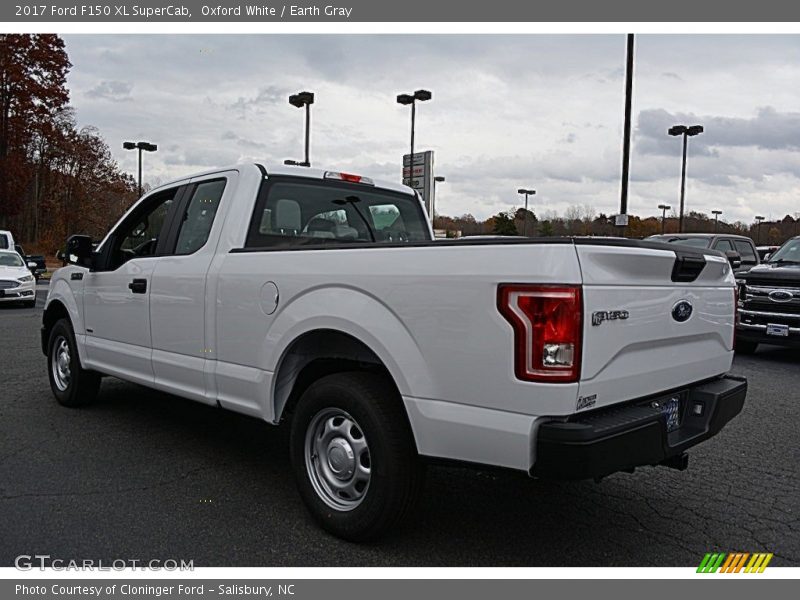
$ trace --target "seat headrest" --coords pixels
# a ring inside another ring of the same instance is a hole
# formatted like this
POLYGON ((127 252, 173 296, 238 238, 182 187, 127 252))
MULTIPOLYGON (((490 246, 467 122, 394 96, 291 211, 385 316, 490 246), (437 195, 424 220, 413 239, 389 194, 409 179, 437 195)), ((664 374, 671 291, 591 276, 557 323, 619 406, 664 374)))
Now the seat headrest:
POLYGON ((301 228, 301 212, 299 204, 295 200, 287 199, 280 199, 276 202, 275 211, 275 227, 279 230, 290 230, 299 231, 301 228))

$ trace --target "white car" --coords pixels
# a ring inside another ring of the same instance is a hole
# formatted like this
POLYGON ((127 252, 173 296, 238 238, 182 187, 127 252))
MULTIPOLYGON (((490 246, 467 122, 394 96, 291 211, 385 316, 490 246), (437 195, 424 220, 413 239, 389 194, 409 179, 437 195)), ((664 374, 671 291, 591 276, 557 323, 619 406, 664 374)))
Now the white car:
POLYGON ((36 283, 33 275, 21 256, 14 250, 12 245, 12 250, 0 250, 0 302, 21 302, 28 307, 34 307, 36 300, 36 283))
POLYGON ((335 171, 242 164, 177 180, 149 192, 124 215, 95 250, 88 236, 73 236, 67 244, 68 265, 53 274, 43 319, 42 345, 53 395, 65 406, 85 405, 96 397, 101 375, 109 375, 291 428, 290 455, 300 494, 315 519, 326 529, 348 540, 374 539, 409 513, 420 490, 426 459, 446 459, 515 469, 537 478, 590 479, 653 464, 686 469, 688 449, 717 434, 744 406, 747 382, 727 375, 733 359, 735 288, 731 264, 718 252, 675 245, 606 238, 520 238, 435 241, 420 198, 408 187, 335 171))

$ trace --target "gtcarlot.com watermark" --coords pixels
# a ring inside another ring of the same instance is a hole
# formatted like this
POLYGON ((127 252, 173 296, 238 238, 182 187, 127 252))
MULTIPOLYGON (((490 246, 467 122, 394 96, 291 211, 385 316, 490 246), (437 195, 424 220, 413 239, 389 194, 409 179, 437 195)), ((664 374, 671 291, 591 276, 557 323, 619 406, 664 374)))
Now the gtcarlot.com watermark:
POLYGON ((175 559, 152 559, 148 560, 132 559, 115 559, 111 560, 93 559, 71 559, 55 558, 45 554, 34 554, 32 555, 20 555, 16 557, 14 564, 17 569, 24 571, 37 570, 72 571, 123 571, 129 569, 137 570, 168 571, 194 571, 193 560, 175 559))

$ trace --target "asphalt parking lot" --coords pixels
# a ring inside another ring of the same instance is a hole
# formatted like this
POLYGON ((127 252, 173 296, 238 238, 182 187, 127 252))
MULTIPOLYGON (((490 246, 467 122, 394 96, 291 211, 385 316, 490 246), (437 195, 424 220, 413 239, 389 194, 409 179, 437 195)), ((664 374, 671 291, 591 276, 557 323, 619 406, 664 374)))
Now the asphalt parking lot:
POLYGON ((208 566, 695 566, 707 551, 773 551, 773 565, 800 566, 800 352, 767 347, 751 357, 737 357, 733 372, 749 377, 750 391, 744 412, 716 437, 691 452, 689 471, 647 468, 610 477, 599 484, 538 482, 514 473, 437 466, 429 469, 425 496, 414 524, 378 544, 358 545, 342 542, 320 531, 310 522, 296 492, 288 462, 286 430, 113 379, 103 380, 100 402, 86 409, 62 409, 51 396, 38 337, 45 291, 40 291, 37 309, 0 306, 0 379, 3 391, 0 412, 0 566, 11 566, 19 554, 45 554, 64 559, 182 559, 208 566))

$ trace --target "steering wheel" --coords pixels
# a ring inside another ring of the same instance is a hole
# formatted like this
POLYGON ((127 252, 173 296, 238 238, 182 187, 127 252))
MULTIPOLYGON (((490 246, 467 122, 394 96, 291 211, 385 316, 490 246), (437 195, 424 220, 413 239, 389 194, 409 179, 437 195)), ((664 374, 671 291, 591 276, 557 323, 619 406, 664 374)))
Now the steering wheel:
POLYGON ((154 253, 157 242, 157 238, 153 238, 141 244, 133 249, 134 255, 138 257, 143 256, 149 256, 154 253))

